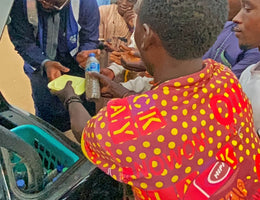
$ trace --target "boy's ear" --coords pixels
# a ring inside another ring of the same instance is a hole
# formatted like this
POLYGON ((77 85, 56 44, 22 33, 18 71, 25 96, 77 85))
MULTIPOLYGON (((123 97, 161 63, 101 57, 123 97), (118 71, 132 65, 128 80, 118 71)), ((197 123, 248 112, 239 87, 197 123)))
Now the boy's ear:
POLYGON ((156 39, 155 36, 155 35, 153 31, 147 24, 143 24, 142 27, 143 25, 144 33, 143 40, 141 46, 142 50, 144 50, 144 51, 148 49, 150 46, 154 44, 156 39))

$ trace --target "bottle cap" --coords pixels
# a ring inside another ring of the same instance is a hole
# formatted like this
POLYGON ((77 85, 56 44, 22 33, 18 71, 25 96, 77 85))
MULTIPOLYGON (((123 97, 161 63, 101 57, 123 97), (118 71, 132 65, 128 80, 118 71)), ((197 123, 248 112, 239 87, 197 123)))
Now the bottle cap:
POLYGON ((89 57, 95 57, 95 53, 91 53, 90 52, 89 57))
POLYGON ((57 169, 58 173, 62 172, 62 171, 64 167, 63 165, 57 165, 57 169))
POLYGON ((25 186, 25 181, 22 179, 18 179, 16 182, 18 188, 24 188, 25 186))

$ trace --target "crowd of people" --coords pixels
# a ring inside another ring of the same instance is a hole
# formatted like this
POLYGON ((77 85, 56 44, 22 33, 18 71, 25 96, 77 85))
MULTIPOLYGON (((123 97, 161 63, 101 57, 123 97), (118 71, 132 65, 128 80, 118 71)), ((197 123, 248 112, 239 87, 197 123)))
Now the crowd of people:
POLYGON ((75 0, 15 0, 10 16, 12 20, 8 27, 10 38, 18 52, 24 60, 24 70, 31 82, 36 114, 62 131, 71 129, 77 139, 81 144, 83 154, 100 169, 115 180, 131 186, 135 199, 198 199, 231 200, 246 199, 255 200, 260 199, 260 142, 257 131, 260 127, 260 107, 258 103, 260 72, 260 6, 259 0, 119 0, 115 1, 75 0), (100 81, 102 97, 109 98, 109 102, 98 100, 103 104, 86 100, 84 95, 80 96, 76 95, 69 80, 63 89, 52 94, 47 87, 48 82, 64 74, 84 77, 84 67, 89 54, 95 52, 98 58, 104 50, 107 56, 100 73, 89 74, 100 81))

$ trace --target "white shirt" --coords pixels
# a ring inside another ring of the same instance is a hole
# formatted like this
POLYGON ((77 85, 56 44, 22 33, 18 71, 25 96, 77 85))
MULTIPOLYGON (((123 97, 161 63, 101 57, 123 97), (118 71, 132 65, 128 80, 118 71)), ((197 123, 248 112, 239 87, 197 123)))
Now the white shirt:
POLYGON ((259 63, 251 65, 244 70, 239 80, 243 90, 245 92, 249 99, 251 103, 253 109, 253 113, 254 123, 256 130, 260 129, 260 103, 259 105, 260 97, 260 72, 259 70, 255 70, 256 67, 260 65, 260 61, 259 63))

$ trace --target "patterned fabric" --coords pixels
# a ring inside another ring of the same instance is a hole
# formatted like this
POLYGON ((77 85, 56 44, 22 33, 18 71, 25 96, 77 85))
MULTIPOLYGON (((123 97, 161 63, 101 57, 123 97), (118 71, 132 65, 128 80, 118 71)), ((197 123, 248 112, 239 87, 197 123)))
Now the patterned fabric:
POLYGON ((199 72, 186 76, 164 82, 155 88, 140 95, 132 96, 122 99, 111 100, 99 113, 88 122, 83 132, 81 145, 85 156, 105 172, 115 179, 132 185, 136 199, 166 200, 171 199, 194 199, 199 200, 210 199, 256 199, 258 195, 260 168, 260 150, 259 139, 254 130, 251 106, 234 74, 226 67, 208 58, 204 63, 204 68, 199 72))

